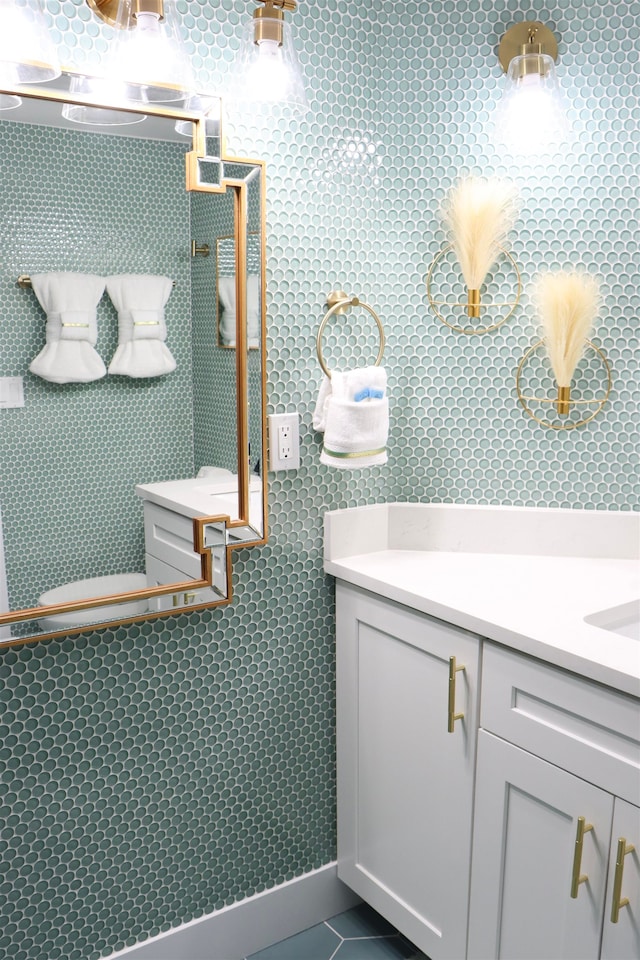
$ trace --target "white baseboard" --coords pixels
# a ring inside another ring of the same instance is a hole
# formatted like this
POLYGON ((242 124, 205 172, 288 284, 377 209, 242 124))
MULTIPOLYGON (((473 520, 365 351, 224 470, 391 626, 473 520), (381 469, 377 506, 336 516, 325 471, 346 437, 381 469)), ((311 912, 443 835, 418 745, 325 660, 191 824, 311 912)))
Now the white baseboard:
POLYGON ((302 931, 360 903, 359 897, 337 878, 337 863, 333 862, 312 872, 185 924, 138 944, 109 955, 106 960, 240 960, 248 955, 302 931))

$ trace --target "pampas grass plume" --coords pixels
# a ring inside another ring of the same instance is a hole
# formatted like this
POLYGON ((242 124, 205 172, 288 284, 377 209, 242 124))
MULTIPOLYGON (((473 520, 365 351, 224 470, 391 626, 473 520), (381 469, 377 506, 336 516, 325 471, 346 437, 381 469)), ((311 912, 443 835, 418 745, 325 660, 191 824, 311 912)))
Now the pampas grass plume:
POLYGON ((489 271, 497 259, 504 243, 518 216, 516 188, 509 181, 493 178, 487 179, 469 176, 463 179, 451 189, 443 209, 443 220, 458 259, 467 288, 477 290, 481 287, 489 271))
POLYGON ((598 281, 590 274, 568 271, 559 271, 541 275, 537 280, 534 290, 534 301, 542 324, 548 356, 559 387, 569 387, 576 367, 582 356, 586 340, 590 339, 592 328, 600 307, 600 293, 598 281))

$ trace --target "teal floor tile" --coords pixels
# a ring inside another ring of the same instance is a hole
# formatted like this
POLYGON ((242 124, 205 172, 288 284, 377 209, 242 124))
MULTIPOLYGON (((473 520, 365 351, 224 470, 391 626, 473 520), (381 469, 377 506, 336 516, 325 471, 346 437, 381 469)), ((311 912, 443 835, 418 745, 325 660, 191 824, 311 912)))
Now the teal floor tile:
POLYGON ((335 956, 335 960, 408 960, 416 955, 415 948, 411 946, 398 935, 387 937, 361 938, 344 940, 335 956))
POLYGON ((247 960, 330 960, 341 943, 341 938, 323 923, 251 955, 247 960))
POLYGON ((326 921, 328 925, 344 938, 381 936, 397 934, 396 930, 388 921, 383 918, 367 904, 363 903, 326 921))

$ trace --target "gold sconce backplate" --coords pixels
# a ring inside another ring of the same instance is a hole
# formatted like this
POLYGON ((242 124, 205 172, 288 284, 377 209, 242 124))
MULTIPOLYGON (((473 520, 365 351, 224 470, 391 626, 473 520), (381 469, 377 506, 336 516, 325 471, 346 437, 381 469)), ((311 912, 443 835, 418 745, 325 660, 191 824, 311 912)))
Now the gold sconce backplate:
POLYGON ((494 322, 476 326, 466 321, 471 319, 468 315, 469 300, 440 299, 440 291, 447 293, 459 290, 466 290, 454 252, 453 244, 449 244, 438 253, 430 266, 426 280, 427 294, 430 307, 441 322, 456 332, 469 335, 480 335, 496 329, 511 317, 519 303, 522 290, 521 276, 516 262, 512 255, 501 246, 500 250, 503 255, 485 280, 481 293, 475 298, 474 315, 480 317, 483 312, 499 308, 504 313, 494 322), (508 278, 500 276, 506 263, 515 290, 513 298, 508 301, 493 299, 498 291, 499 285, 508 278), (465 323, 461 322, 464 315, 465 323))
MULTIPOLYGON (((120 0, 86 0, 87 4, 98 17, 109 25, 113 27, 119 26, 118 19, 118 15, 120 4, 120 0)), ((133 18, 129 18, 129 26, 133 27, 133 18)))
POLYGON ((555 62, 558 56, 558 45, 554 34, 548 27, 538 21, 523 21, 511 26, 502 37, 498 49, 498 57, 505 74, 507 71, 511 60, 522 53, 523 46, 530 43, 533 35, 533 43, 541 45, 541 52, 552 57, 555 62))
POLYGON ((584 425, 594 419, 604 406, 609 398, 612 385, 612 376, 609 364, 602 350, 591 341, 585 341, 586 350, 591 354, 591 364, 581 361, 582 375, 576 371, 571 389, 557 387, 550 372, 543 368, 545 339, 540 339, 527 350, 519 364, 516 376, 516 387, 518 399, 528 415, 543 427, 558 431, 570 430, 584 425), (544 409, 557 409, 559 418, 576 415, 580 418, 566 422, 552 421, 549 417, 541 416, 542 410, 537 410, 532 404, 544 409), (587 396, 595 378, 599 379, 602 392, 600 396, 587 396), (531 388, 540 387, 541 393, 551 386, 552 382, 555 387, 555 395, 537 395, 530 392, 531 388), (580 416, 580 409, 593 408, 588 416, 580 416), (585 366, 592 367, 595 362, 600 368, 599 374, 597 369, 589 369, 585 370, 585 366), (537 361, 537 369, 531 372, 530 368, 533 360, 537 361))

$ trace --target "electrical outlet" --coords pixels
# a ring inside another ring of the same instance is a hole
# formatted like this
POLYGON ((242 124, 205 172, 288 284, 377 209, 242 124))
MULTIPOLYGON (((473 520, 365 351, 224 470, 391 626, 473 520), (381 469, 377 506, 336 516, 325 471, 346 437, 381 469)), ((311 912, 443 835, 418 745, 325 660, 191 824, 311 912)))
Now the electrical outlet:
POLYGON ((274 471, 299 469, 300 463, 299 424, 299 416, 297 412, 292 413, 276 414, 269 415, 269 469, 274 471))

